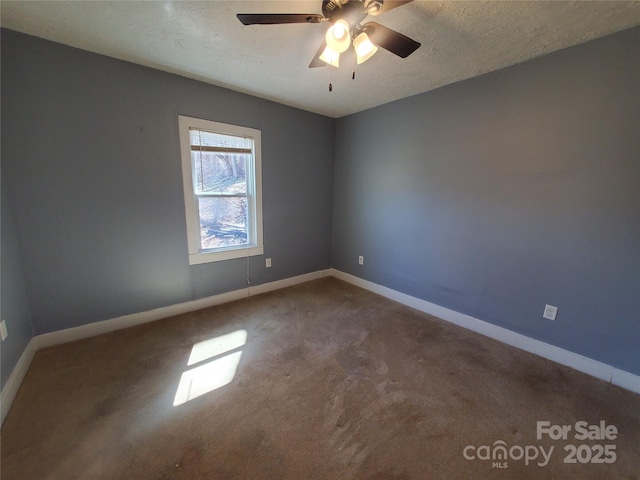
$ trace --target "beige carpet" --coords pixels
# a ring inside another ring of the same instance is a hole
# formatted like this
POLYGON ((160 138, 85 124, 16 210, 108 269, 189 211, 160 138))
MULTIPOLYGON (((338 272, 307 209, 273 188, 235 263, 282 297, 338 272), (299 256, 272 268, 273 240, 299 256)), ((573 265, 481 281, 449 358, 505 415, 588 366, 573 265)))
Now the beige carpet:
POLYGON ((35 359, 2 429, 1 480, 90 479, 377 479, 615 479, 640 478, 640 396, 438 320, 339 281, 329 278, 193 313, 40 351, 35 359), (599 426, 601 421, 618 429, 615 439, 593 440, 576 440, 576 421, 599 426), (536 438, 538 420, 571 427, 566 439, 536 438), (506 460, 485 459, 503 451, 498 446, 506 447, 506 460), (577 463, 563 463, 568 454, 577 463))

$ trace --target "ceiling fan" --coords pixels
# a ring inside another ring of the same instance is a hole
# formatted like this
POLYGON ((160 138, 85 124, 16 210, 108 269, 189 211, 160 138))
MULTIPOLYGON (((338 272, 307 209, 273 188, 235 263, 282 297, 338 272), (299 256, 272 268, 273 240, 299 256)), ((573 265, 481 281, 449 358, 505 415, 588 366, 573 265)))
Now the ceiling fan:
POLYGON ((369 15, 376 16, 385 12, 413 1, 414 0, 322 0, 322 15, 318 14, 237 14, 237 18, 245 25, 262 25, 329 22, 331 26, 326 33, 325 39, 310 64, 309 68, 321 67, 328 64, 338 68, 340 54, 346 51, 353 42, 357 63, 362 63, 375 54, 379 47, 389 51, 403 58, 407 57, 422 45, 418 42, 376 22, 360 23, 369 15))

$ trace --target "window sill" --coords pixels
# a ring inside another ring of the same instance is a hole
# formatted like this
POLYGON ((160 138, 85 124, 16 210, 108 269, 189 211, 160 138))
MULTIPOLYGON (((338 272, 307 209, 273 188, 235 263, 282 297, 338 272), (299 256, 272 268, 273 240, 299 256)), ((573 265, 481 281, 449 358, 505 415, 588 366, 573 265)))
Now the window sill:
POLYGON ((201 252, 189 254, 189 264, 192 265, 208 263, 252 256, 261 255, 265 254, 263 246, 257 246, 249 247, 243 246, 238 248, 232 248, 224 250, 211 252, 201 252))

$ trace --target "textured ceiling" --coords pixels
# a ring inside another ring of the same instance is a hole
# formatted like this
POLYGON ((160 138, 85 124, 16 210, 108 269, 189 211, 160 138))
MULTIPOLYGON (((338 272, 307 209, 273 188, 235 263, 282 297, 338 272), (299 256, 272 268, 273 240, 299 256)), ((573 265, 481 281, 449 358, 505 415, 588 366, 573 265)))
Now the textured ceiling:
POLYGON ((1 2, 1 26, 50 40, 207 82, 332 117, 343 116, 502 68, 516 63, 640 24, 640 2, 550 1, 474 1, 450 2, 416 1, 367 20, 374 20, 422 43, 421 47, 405 60, 381 49, 370 60, 356 68, 356 80, 351 80, 354 59, 341 59, 341 67, 308 68, 328 28, 328 23, 261 26, 244 26, 235 17, 236 13, 321 13, 321 0, 306 1, 152 1, 130 2, 94 1, 1 2), (330 82, 334 85, 332 93, 327 89, 330 82))

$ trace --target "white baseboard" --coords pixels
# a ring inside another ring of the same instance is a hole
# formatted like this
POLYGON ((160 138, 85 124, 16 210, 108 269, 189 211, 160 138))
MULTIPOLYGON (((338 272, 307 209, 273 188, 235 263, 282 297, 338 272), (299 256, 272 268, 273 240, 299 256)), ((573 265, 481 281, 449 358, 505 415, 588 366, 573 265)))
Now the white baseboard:
POLYGON ((334 269, 329 269, 306 274, 200 299, 76 327, 39 335, 31 339, 11 374, 0 395, 0 425, 3 423, 34 357, 39 349, 62 344, 194 311, 303 283, 328 276, 334 277, 426 313, 497 340, 572 368, 636 393, 640 394, 640 376, 630 373, 600 362, 472 317, 431 303, 334 269))
POLYGON ((246 288, 216 295, 200 299, 158 308, 147 311, 123 316, 111 319, 40 335, 36 337, 38 341, 38 349, 70 342, 142 324, 207 308, 229 302, 310 281, 329 275, 329 270, 324 270, 246 288))
POLYGON ((322 270, 238 290, 182 303, 133 314, 39 335, 31 339, 6 383, 0 394, 0 425, 3 423, 37 350, 99 335, 186 313, 203 309, 244 298, 273 291, 321 278, 329 275, 330 270, 322 270))
POLYGON ((394 290, 354 276, 332 268, 329 275, 418 310, 507 344, 537 355, 603 380, 630 391, 640 394, 640 376, 636 375, 587 357, 526 336, 478 319, 394 290))
POLYGON ((25 376, 38 349, 36 339, 32 338, 27 345, 14 368, 0 394, 0 425, 2 425, 25 376))
POLYGON ((626 371, 611 367, 612 369, 610 382, 613 384, 625 389, 636 393, 640 393, 640 376, 631 373, 626 371))

